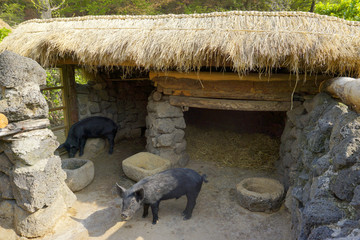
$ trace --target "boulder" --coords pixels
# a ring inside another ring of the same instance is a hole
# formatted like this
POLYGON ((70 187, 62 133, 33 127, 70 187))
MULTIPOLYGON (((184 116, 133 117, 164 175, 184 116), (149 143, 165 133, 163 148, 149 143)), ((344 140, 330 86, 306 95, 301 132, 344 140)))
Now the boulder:
POLYGON ((35 166, 25 166, 20 163, 15 166, 12 177, 12 183, 13 193, 17 203, 20 207, 29 212, 34 212, 47 206, 50 206, 58 197, 63 183, 66 177, 65 172, 61 168, 61 159, 57 156, 52 157, 52 158, 40 160, 35 166))
POLYGON ((9 176, 12 168, 14 164, 12 163, 6 155, 5 153, 1 153, 0 156, 0 172, 2 172, 9 176))
POLYGON ((9 176, 5 175, 5 174, 0 172, 0 200, 3 199, 14 199, 14 197, 12 189, 10 182, 10 180, 9 176))
POLYGON ((60 190, 60 194, 63 198, 65 203, 68 208, 72 206, 75 202, 77 199, 76 195, 71 191, 65 182, 62 182, 61 185, 62 185, 60 190))
POLYGON ((44 235, 52 230, 54 226, 61 216, 62 217, 66 212, 67 208, 64 200, 61 195, 55 199, 55 201, 43 208, 38 210, 34 213, 30 213, 19 207, 15 205, 14 218, 14 224, 16 233, 21 236, 29 238, 39 237, 44 235))
POLYGON ((16 205, 16 202, 13 200, 0 200, 0 218, 5 220, 6 222, 11 223, 13 222, 14 214, 14 209, 16 205))
POLYGON ((147 108, 149 113, 155 113, 156 117, 159 118, 168 118, 179 117, 183 117, 183 113, 181 108, 176 106, 172 106, 168 101, 161 101, 157 102, 153 101, 149 101, 147 108))
POLYGON ((5 144, 6 149, 5 152, 12 162, 20 161, 22 163, 30 166, 36 164, 38 161, 52 157, 54 152, 59 145, 52 131, 48 129, 41 129, 19 133, 9 137, 6 137, 5 140, 9 142, 5 144))
POLYGON ((339 199, 348 201, 349 203, 352 199, 354 194, 353 193, 356 186, 360 184, 360 168, 359 170, 355 169, 346 169, 339 171, 339 172, 334 181, 330 183, 330 188, 331 190, 339 199))
POLYGON ((97 155, 105 150, 107 145, 109 147, 107 140, 100 138, 89 138, 88 140, 87 138, 86 144, 84 148, 84 154, 81 156, 79 156, 79 151, 76 153, 75 158, 88 159, 92 159, 96 157, 97 155))
POLYGON ((315 226, 328 224, 337 222, 338 221, 344 216, 344 212, 337 207, 333 200, 324 198, 322 199, 317 199, 309 201, 305 206, 303 212, 303 216, 304 222, 307 228, 311 228, 315 226))
POLYGON ((32 82, 38 85, 46 85, 46 73, 44 69, 35 61, 29 58, 23 57, 19 55, 9 51, 5 51, 0 54, 0 85, 1 85, 7 88, 13 88, 24 85, 24 83, 28 82, 32 82))
POLYGON ((331 235, 334 231, 328 227, 326 226, 321 226, 312 230, 308 238, 308 240, 317 240, 331 238, 331 235))
POLYGON ((360 138, 347 137, 336 145, 337 146, 334 146, 330 152, 333 159, 334 169, 337 170, 347 166, 348 167, 356 163, 358 160, 360 153, 360 138))
POLYGON ((42 94, 41 94, 39 85, 43 85, 46 84, 46 72, 37 62, 8 51, 5 51, 0 54, 0 85, 6 88, 4 90, 1 94, 0 103, 0 112, 6 115, 10 123, 11 122, 25 120, 31 118, 47 118, 48 114, 48 106, 42 94))

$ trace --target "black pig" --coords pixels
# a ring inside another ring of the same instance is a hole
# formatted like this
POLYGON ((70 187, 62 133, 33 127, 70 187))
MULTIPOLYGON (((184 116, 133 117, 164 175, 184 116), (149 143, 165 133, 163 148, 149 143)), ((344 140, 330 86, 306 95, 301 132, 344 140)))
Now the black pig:
POLYGON ((185 209, 183 212, 184 220, 190 219, 192 215, 192 212, 195 206, 197 197, 201 189, 203 182, 207 182, 206 175, 200 176, 196 171, 186 168, 176 168, 174 169, 166 170, 152 176, 142 179, 127 190, 117 184, 116 184, 118 193, 122 199, 122 209, 121 218, 126 221, 130 219, 143 203, 144 208, 143 215, 144 219, 148 214, 149 205, 151 207, 153 218, 152 224, 156 224, 158 220, 159 201, 176 198, 177 199, 184 195, 187 197, 187 204, 185 209))
POLYGON ((86 143, 87 138, 100 138, 104 137, 108 139, 110 146, 109 153, 112 154, 114 145, 114 141, 117 130, 117 126, 111 119, 104 117, 96 116, 92 117, 86 118, 72 125, 69 131, 68 136, 65 142, 58 147, 58 149, 64 147, 67 151, 69 153, 69 157, 74 157, 77 151, 79 150, 79 156, 82 156, 84 152, 84 148, 86 143))

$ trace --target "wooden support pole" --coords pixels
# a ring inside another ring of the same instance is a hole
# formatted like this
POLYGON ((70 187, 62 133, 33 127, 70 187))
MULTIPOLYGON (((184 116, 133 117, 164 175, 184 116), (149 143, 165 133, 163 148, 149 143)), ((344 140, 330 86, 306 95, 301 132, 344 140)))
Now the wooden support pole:
POLYGON ((75 70, 73 65, 63 65, 61 68, 61 73, 62 81, 64 88, 64 99, 66 108, 64 112, 65 117, 66 133, 67 133, 71 125, 79 121, 78 113, 77 98, 76 88, 75 75, 75 70))
MULTIPOLYGON (((236 100, 219 99, 201 98, 190 97, 178 96, 170 96, 170 104, 175 106, 190 107, 210 109, 230 110, 249 111, 286 111, 290 110, 291 106, 291 102, 269 101, 258 101, 236 100)), ((300 105, 300 102, 293 102, 294 107, 300 105)))

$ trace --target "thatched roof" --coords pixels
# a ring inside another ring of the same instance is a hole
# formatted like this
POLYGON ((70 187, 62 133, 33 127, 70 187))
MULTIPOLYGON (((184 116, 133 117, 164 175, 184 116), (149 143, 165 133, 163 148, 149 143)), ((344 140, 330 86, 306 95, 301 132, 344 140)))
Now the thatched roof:
POLYGON ((1 19, 0 20, 0 29, 4 28, 12 30, 10 29, 12 29, 6 22, 1 19))
POLYGON ((300 71, 335 74, 360 75, 360 23, 347 21, 337 18, 310 13, 296 12, 248 12, 234 11, 218 13, 183 15, 133 16, 92 16, 43 20, 31 20, 21 24, 6 38, 0 46, 0 51, 6 49, 34 59, 44 65, 55 65, 60 58, 70 58, 81 65, 101 65, 110 67, 121 64, 128 64, 149 69, 163 70, 172 69, 187 71, 204 66, 231 66, 235 70, 241 73, 251 70, 267 70, 273 68, 285 67, 294 72, 300 71))

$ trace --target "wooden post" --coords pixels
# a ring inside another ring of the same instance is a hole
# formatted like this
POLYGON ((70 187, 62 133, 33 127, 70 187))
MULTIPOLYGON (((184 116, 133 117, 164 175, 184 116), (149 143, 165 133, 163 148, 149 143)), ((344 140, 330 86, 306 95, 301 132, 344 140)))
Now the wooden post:
POLYGON ((66 136, 68 132, 71 125, 75 123, 79 120, 78 114, 77 97, 76 91, 75 74, 75 70, 73 65, 63 65, 61 68, 61 75, 62 81, 64 88, 64 96, 63 100, 65 101, 65 108, 64 115, 66 128, 66 136))

